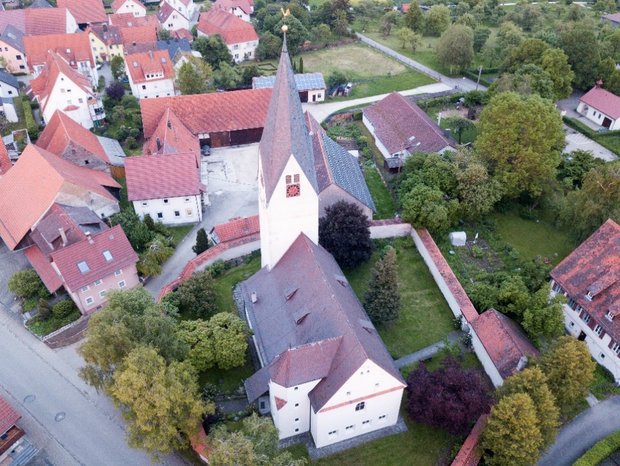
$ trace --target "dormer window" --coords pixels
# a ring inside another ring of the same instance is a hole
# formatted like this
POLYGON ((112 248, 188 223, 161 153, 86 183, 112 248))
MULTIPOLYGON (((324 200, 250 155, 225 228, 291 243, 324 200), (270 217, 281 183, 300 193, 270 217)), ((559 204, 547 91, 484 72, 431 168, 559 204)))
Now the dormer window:
POLYGON ((285 182, 286 180, 286 197, 298 197, 300 194, 300 177, 298 173, 293 175, 286 175, 285 182))
POLYGON ((585 293, 585 298, 589 300, 590 301, 592 301, 593 297, 592 293, 590 292, 592 291, 587 291, 586 295, 585 293))
POLYGON ((613 321, 614 318, 616 314, 614 311, 608 310, 605 316, 609 321, 613 321))

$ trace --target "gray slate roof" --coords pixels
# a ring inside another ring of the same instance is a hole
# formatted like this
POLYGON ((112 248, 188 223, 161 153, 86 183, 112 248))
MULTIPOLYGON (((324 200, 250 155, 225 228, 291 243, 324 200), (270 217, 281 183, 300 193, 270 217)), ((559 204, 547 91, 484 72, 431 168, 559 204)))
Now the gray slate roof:
POLYGON ((123 166, 126 155, 123 150, 119 142, 113 139, 101 136, 96 136, 99 141, 110 161, 111 165, 119 166, 123 166))
POLYGON ((187 39, 170 39, 166 40, 157 40, 157 50, 167 50, 171 59, 173 59, 178 52, 178 51, 187 52, 191 51, 191 45, 187 39))
POLYGON ((23 39, 24 33, 20 29, 10 24, 5 27, 4 32, 3 30, 0 35, 1 39, 16 49, 24 52, 23 39))
MULTIPOLYGON (((310 393, 310 401, 315 412, 322 408, 368 358, 391 375, 404 386, 404 380, 395 366, 380 337, 333 257, 320 246, 316 245, 304 234, 300 234, 277 264, 270 269, 264 268, 240 285, 257 344, 257 349, 269 370, 271 379, 284 386, 291 386, 318 379, 322 379, 310 393), (256 292, 257 300, 252 304, 250 297, 252 292, 256 292)), ((259 396, 265 391, 266 371, 263 369, 247 381, 248 396, 259 396)))
POLYGON ((0 71, 0 81, 17 89, 19 89, 19 83, 17 79, 12 75, 6 72, 2 71, 0 71))
POLYGON ((318 193, 311 142, 306 126, 299 96, 296 86, 289 57, 285 38, 279 63, 274 87, 269 106, 262 136, 259 147, 259 151, 266 196, 268 203, 276 187, 291 156, 295 157, 301 168, 314 190, 318 193))
POLYGON ((34 0, 33 3, 27 8, 53 8, 53 6, 45 0, 34 0))
MULTIPOLYGON (((296 74, 294 75, 296 86, 299 91, 304 91, 321 89, 325 89, 326 85, 322 73, 312 73, 296 74)), ((254 89, 265 88, 273 88, 275 83, 275 76, 261 76, 259 77, 254 77, 252 81, 252 86, 254 89)))

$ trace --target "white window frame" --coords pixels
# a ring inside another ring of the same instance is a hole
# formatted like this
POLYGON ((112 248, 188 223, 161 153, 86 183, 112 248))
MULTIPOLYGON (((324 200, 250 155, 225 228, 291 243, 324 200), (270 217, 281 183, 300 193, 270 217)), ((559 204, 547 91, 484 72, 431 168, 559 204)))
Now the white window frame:
POLYGON ((89 296, 85 298, 85 304, 88 306, 90 306, 94 304, 94 298, 90 296, 89 296))
POLYGON ((121 280, 118 284, 119 288, 121 289, 126 287, 126 284, 125 280, 121 280))
POLYGON ((594 333, 596 333, 599 337, 601 336, 603 331, 603 327, 599 324, 595 324, 597 325, 594 328, 594 333))
POLYGON ((102 284, 104 282, 100 279, 96 280, 93 284, 93 286, 98 286, 102 284))
POLYGON ((81 287, 80 292, 85 292, 89 290, 90 289, 89 285, 84 285, 86 286, 81 287))
POLYGON ((107 292, 107 290, 101 290, 99 293, 100 298, 104 298, 106 296, 107 292))

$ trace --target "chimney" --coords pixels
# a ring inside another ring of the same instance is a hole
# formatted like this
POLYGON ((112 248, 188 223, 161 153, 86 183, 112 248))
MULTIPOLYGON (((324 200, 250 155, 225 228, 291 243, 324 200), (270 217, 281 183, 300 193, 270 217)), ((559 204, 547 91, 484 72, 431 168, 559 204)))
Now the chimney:
POLYGON ((258 299, 257 296, 257 294, 254 290, 251 294, 251 301, 252 303, 256 303, 258 299))
POLYGON ((66 234, 63 228, 59 228, 58 230, 60 235, 62 239, 62 245, 63 247, 67 245, 68 242, 66 234))
POLYGON ((157 137, 156 140, 157 151, 159 152, 161 149, 161 142, 159 137, 157 137))
POLYGON ((85 232, 85 234, 90 245, 94 244, 94 241, 91 236, 90 232, 86 231, 88 232, 85 232))
POLYGON ((172 128, 171 121, 169 120, 167 120, 167 126, 170 130, 172 128))

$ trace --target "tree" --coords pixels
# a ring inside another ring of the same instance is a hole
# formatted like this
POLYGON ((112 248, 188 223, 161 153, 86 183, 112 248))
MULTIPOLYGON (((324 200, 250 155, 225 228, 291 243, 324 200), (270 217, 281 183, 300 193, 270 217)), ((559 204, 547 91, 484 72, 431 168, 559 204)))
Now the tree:
POLYGON ((160 28, 157 33, 159 41, 160 40, 169 40, 171 37, 170 31, 164 28, 160 28))
POLYGON ((144 277, 159 275, 162 270, 162 264, 174 254, 174 248, 171 246, 169 241, 161 235, 155 235, 153 239, 147 244, 143 252, 139 254, 139 260, 136 266, 139 273, 144 277))
POLYGON ((60 301, 53 305, 51 311, 53 316, 60 319, 64 318, 68 316, 72 313, 78 311, 77 307, 73 301, 69 299, 65 299, 60 301))
POLYGON ((365 300, 364 307, 372 321, 376 324, 383 324, 392 322, 398 318, 400 311, 400 294, 398 288, 398 272, 396 260, 396 253, 393 247, 388 247, 381 258, 377 261, 372 271, 372 276, 365 295, 365 300))
POLYGON ((229 65, 233 64, 232 57, 226 45, 220 35, 213 35, 207 38, 203 36, 199 37, 192 42, 192 49, 201 53, 203 60, 210 65, 213 70, 219 69, 221 63, 225 63, 229 65))
POLYGON ((106 89, 106 96, 114 101, 120 101, 125 94, 125 89, 123 85, 117 81, 113 81, 106 89))
POLYGON ((154 235, 132 209, 126 209, 110 217, 111 226, 120 225, 122 228, 132 246, 136 252, 141 252, 145 250, 148 243, 154 239, 154 235))
POLYGON ((218 89, 234 89, 239 85, 241 81, 241 77, 237 68, 227 63, 222 62, 214 73, 214 83, 218 89))
POLYGON ((570 226, 574 234, 578 239, 583 240, 609 218, 620 223, 620 206, 617 201, 620 197, 620 162, 615 161, 599 165, 592 169, 584 176, 581 190, 568 193, 566 200, 566 207, 562 215, 565 224, 570 226))
POLYGON ((45 298, 48 294, 44 285, 35 270, 31 269, 26 269, 14 273, 8 281, 8 288, 10 292, 19 298, 25 299, 32 298, 45 298))
POLYGON ((304 25, 294 16, 290 15, 281 18, 272 32, 278 36, 283 37, 282 26, 287 25, 287 43, 289 51, 293 54, 300 48, 307 39, 309 35, 308 31, 304 25))
POLYGON ((115 374, 109 391, 116 404, 123 406, 123 416, 127 422, 128 442, 131 447, 143 448, 156 457, 188 446, 188 439, 196 434, 204 414, 214 412, 214 406, 205 404, 200 397, 196 375, 192 367, 188 363, 172 362, 169 366, 154 348, 140 346, 131 351, 123 362, 121 367, 115 374))
POLYGON ((591 356, 585 343, 570 336, 561 336, 541 358, 541 367, 547 378, 549 387, 554 395, 558 406, 563 412, 568 410, 585 397, 594 379, 594 372, 596 365, 591 356))
POLYGON ((574 80, 575 87, 579 89, 589 89, 595 82, 597 78, 597 72, 600 60, 599 44, 596 35, 596 30, 588 24, 580 21, 565 31, 560 36, 560 44, 562 49, 568 57, 568 61, 575 75, 574 80))
POLYGON ((439 232, 444 231, 452 225, 455 219, 455 215, 458 210, 458 201, 454 199, 450 200, 446 200, 443 192, 438 189, 429 187, 425 185, 421 184, 416 186, 408 192, 401 198, 403 218, 417 228, 427 228, 434 232, 439 232))
POLYGON ((524 97, 512 92, 506 92, 493 97, 482 112, 478 126, 479 134, 476 141, 476 149, 482 160, 489 166, 493 177, 499 181, 503 188, 505 197, 513 198, 524 192, 533 197, 539 196, 542 192, 543 188, 555 175, 556 168, 560 161, 560 152, 564 145, 564 135, 561 118, 551 103, 536 95, 524 97))
POLYGON ((484 27, 476 27, 474 30, 473 48, 476 53, 480 53, 483 47, 489 38, 491 34, 491 29, 484 27))
POLYGON ((403 27, 399 29, 398 28, 397 35, 401 43, 401 48, 406 48, 406 47, 409 43, 411 40, 411 38, 415 36, 415 34, 411 29, 404 27, 403 27))
POLYGON ((523 65, 530 64, 541 65, 543 54, 550 49, 550 46, 542 40, 537 38, 529 38, 524 40, 517 46, 511 50, 504 63, 503 67, 506 71, 513 72, 523 65))
POLYGON ((503 73, 492 85, 489 89, 490 93, 495 94, 503 92, 515 92, 521 95, 526 96, 536 94, 543 98, 553 100, 554 96, 554 83, 548 73, 539 66, 534 64, 521 65, 514 73, 503 73))
POLYGON ((548 290, 546 286, 537 291, 530 301, 530 304, 523 314, 523 327, 533 340, 550 339, 554 339, 564 334, 564 320, 562 308, 563 300, 563 296, 558 296, 548 303, 548 290))
POLYGON ((199 319, 195 320, 183 320, 179 322, 176 333, 178 338, 190 348, 186 359, 198 372, 202 372, 214 366, 216 362, 213 345, 213 333, 208 321, 199 319))
POLYGON ((585 175, 592 169, 605 163, 603 160, 596 157, 590 151, 576 150, 572 152, 563 154, 563 159, 558 170, 558 179, 573 188, 581 188, 585 175))
POLYGON ((260 417, 255 414, 242 420, 241 430, 232 433, 223 425, 216 428, 210 436, 212 443, 212 449, 209 456, 209 461, 216 465, 227 466, 302 466, 306 464, 305 459, 294 460, 289 452, 278 449, 278 432, 269 417, 260 417))
POLYGON ((327 78, 327 83, 328 87, 332 87, 344 84, 348 82, 348 76, 347 76, 342 72, 338 70, 334 70, 327 78))
POLYGON ((466 166, 457 172, 456 176, 458 184, 457 188, 461 215, 470 220, 478 220, 491 211, 496 203, 501 198, 501 190, 499 185, 496 180, 490 179, 487 169, 483 164, 477 161, 469 161, 466 166))
POLYGON ((498 298, 497 309, 504 313, 510 313, 521 317, 530 303, 530 296, 529 291, 520 275, 511 275, 501 282, 498 293, 498 298))
POLYGON ((261 61, 263 60, 276 58, 279 56, 282 46, 282 41, 279 37, 268 31, 267 30, 260 38, 259 44, 256 50, 256 58, 261 61))
POLYGON ((575 75, 568 62, 568 56, 560 49, 554 48, 545 51, 542 56, 541 66, 549 75, 553 83, 553 90, 554 100, 558 100, 566 98, 572 93, 572 82, 575 75))
POLYGON ((391 32, 393 27, 398 24, 399 18, 397 11, 390 11, 383 16, 382 21, 382 26, 381 28, 383 36, 385 37, 389 36, 391 32))
POLYGON ((194 273, 191 277, 181 284, 171 299, 173 299, 172 303, 176 304, 180 312, 185 318, 198 319, 207 319, 219 311, 217 307, 215 290, 212 276, 210 271, 205 270, 200 272, 194 273))
POLYGON ((210 245, 206 232, 204 228, 200 228, 197 232, 196 237, 196 242, 192 249, 195 254, 199 255, 208 249, 210 245))
POLYGON ((215 315, 209 320, 209 324, 213 337, 213 344, 215 360, 219 368, 225 370, 242 366, 245 362, 245 358, 247 347, 247 342, 248 330, 246 324, 237 316, 229 312, 222 312, 215 315))
POLYGON ((450 11, 448 7, 444 5, 433 5, 427 13, 425 20, 425 30, 427 35, 434 36, 439 36, 447 29, 450 24, 450 11))
POLYGON ((203 60, 195 57, 190 57, 189 61, 183 64, 178 71, 177 80, 177 84, 182 95, 186 95, 206 93, 210 86, 213 71, 210 65, 203 60))
POLYGON ((469 27, 458 24, 454 24, 447 29, 441 36, 436 48, 437 54, 439 59, 443 65, 449 67, 451 74, 454 68, 459 71, 464 69, 470 66, 474 58, 473 41, 473 30, 469 27))
POLYGON ((454 358, 450 357, 443 362, 442 367, 430 373, 424 363, 420 363, 410 374, 407 379, 408 403, 407 410, 411 419, 418 422, 445 429, 454 435, 462 435, 467 433, 478 417, 489 409, 491 400, 487 393, 488 389, 479 371, 474 369, 463 369, 454 358))
POLYGON ((536 410, 537 424, 543 440, 543 447, 549 446, 555 438, 559 424, 559 410, 555 403, 555 399, 547 384, 547 380, 541 369, 537 367, 529 367, 521 371, 515 373, 506 379, 504 383, 499 389, 499 398, 504 397, 519 393, 524 393, 530 396, 536 410))
POLYGON ((404 20, 406 27, 418 33, 422 33, 424 29, 424 16, 419 4, 417 1, 411 3, 409 9, 405 15, 404 20))
POLYGON ((476 125, 470 120, 461 116, 452 116, 444 119, 444 121, 452 130, 452 131, 458 135, 458 144, 462 144, 462 135, 463 131, 472 129, 476 125))
POLYGON ((85 381, 99 390, 108 388, 115 370, 119 367, 125 357, 137 346, 152 346, 168 362, 185 358, 188 347, 176 337, 176 321, 165 310, 163 306, 155 304, 150 294, 143 287, 125 291, 113 291, 107 294, 108 304, 104 309, 94 314, 89 321, 86 333, 87 338, 79 350, 86 363, 85 367, 80 370, 80 375, 85 381))
POLYGON ((111 62, 111 72, 115 80, 119 80, 125 73, 125 65, 123 57, 117 55, 112 57, 111 62))
POLYGON ((372 254, 373 244, 370 238, 369 221, 361 208, 354 204, 343 201, 338 201, 325 209, 325 214, 319 221, 319 243, 331 254, 341 267, 352 268, 368 260, 372 254))
POLYGON ((485 463, 492 466, 528 466, 536 462, 543 444, 543 438, 537 423, 536 409, 530 396, 525 393, 516 393, 501 398, 493 408, 481 438, 480 446, 483 450, 487 450, 491 453, 485 455, 485 463))

